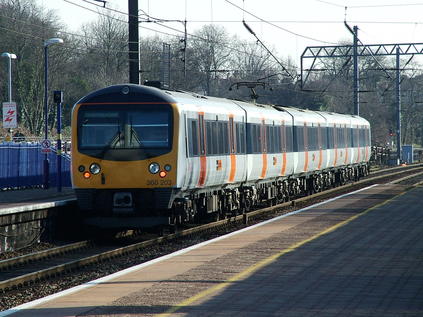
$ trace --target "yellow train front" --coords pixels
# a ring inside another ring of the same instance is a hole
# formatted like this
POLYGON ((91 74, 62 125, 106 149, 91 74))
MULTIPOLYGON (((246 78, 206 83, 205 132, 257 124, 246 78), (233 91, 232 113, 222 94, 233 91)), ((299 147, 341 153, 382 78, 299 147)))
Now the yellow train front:
POLYGON ((82 212, 86 224, 106 228, 131 228, 150 227, 169 224, 170 220, 169 209, 174 197, 173 189, 176 183, 179 115, 172 98, 151 88, 135 85, 116 85, 93 92, 75 103, 72 114, 72 183, 76 193, 79 208, 82 212))

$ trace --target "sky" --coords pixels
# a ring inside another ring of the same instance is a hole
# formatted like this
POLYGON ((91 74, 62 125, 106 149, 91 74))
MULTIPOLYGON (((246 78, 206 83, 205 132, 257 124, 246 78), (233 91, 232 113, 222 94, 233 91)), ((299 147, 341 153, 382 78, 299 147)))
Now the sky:
MULTIPOLYGON (((358 25, 358 37, 363 44, 423 43, 423 0, 257 0, 138 0, 140 13, 157 18, 171 20, 187 20, 188 33, 192 33, 203 25, 213 23, 223 25, 230 34, 235 34, 240 38, 254 42, 255 38, 242 26, 242 19, 246 22, 266 46, 275 50, 278 56, 284 59, 290 58, 300 66, 300 57, 306 47, 315 46, 337 45, 341 42, 352 41, 352 35, 343 24, 345 19, 351 27, 358 25)), ((106 9, 102 9, 100 3, 93 0, 37 0, 40 5, 50 10, 54 10, 71 31, 75 32, 84 24, 98 18, 98 12, 110 15, 111 9, 127 12, 128 0, 107 0, 106 9)), ((141 23, 140 37, 156 34, 144 27, 183 37, 182 33, 150 23, 141 23)), ((183 25, 179 22, 165 22, 166 26, 183 31, 183 25)), ((114 12, 124 20, 128 20, 127 16, 114 12)))

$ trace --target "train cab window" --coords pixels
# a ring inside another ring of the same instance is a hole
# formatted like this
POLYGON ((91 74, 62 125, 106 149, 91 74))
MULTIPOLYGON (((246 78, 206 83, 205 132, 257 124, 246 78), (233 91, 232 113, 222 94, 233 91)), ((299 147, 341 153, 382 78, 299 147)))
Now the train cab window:
POLYGON ((92 112, 86 111, 84 112, 80 111, 79 130, 79 144, 80 148, 93 148, 102 147, 109 143, 115 135, 119 135, 119 133, 122 129, 120 122, 120 116, 118 111, 102 111, 92 112))
POLYGON ((130 140, 123 146, 134 148, 142 147, 145 148, 167 148, 169 145, 169 122, 168 114, 160 111, 154 111, 142 112, 138 110, 134 111, 128 111, 127 116, 127 123, 125 123, 125 135, 130 140))
POLYGON ((172 110, 170 106, 166 104, 154 105, 127 105, 123 104, 115 105, 83 105, 79 108, 78 115, 77 129, 78 139, 78 148, 82 153, 96 157, 114 160, 124 159, 123 150, 132 152, 126 156, 126 160, 137 159, 158 155, 169 152, 171 148, 172 132, 172 110))

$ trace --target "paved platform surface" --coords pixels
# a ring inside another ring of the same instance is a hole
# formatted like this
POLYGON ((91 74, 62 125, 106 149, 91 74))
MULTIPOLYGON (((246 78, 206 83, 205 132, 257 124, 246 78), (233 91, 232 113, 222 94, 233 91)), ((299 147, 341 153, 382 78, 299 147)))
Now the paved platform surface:
POLYGON ((42 203, 47 203, 59 201, 72 199, 76 199, 73 189, 68 187, 63 187, 61 192, 57 192, 57 188, 53 187, 54 188, 44 189, 38 188, 30 189, 12 190, 0 191, 0 215, 2 212, 19 212, 20 209, 24 208, 28 208, 33 205, 35 206, 42 203))
POLYGON ((235 316, 423 316, 423 209, 421 203, 423 188, 419 187, 404 193, 404 188, 398 185, 380 185, 336 200, 330 201, 299 213, 240 232, 150 263, 144 264, 108 278, 96 281, 51 298, 16 309, 14 316, 235 316))

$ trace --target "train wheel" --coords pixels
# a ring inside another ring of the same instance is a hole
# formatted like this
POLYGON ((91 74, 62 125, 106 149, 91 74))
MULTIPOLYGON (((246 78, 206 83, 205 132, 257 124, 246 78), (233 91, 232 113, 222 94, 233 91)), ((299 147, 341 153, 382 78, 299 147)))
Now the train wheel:
POLYGON ((252 204, 250 199, 246 198, 245 198, 243 202, 242 211, 245 212, 249 212, 251 210, 251 206, 252 204))

